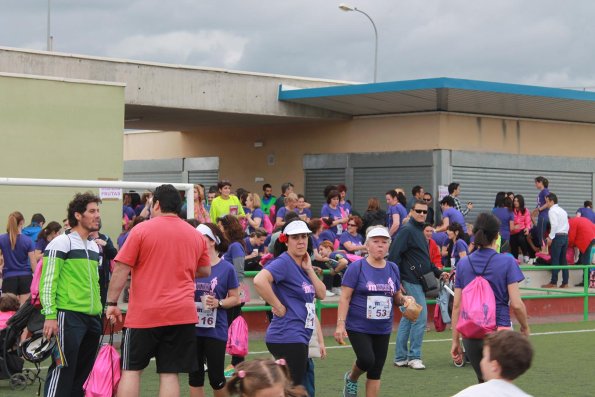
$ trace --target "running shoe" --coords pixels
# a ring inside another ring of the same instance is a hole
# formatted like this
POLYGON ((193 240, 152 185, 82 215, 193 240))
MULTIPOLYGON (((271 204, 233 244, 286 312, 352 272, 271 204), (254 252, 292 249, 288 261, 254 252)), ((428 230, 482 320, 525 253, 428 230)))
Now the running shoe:
POLYGON ((345 383, 343 391, 343 397, 357 397, 358 385, 358 383, 351 380, 350 377, 350 371, 349 371, 345 373, 344 378, 345 383))
POLYGON ((336 295, 330 290, 326 290, 326 297, 332 297, 336 295))
POLYGON ((234 366, 230 364, 230 365, 227 366, 224 371, 224 375, 226 378, 230 378, 234 375, 235 371, 235 370, 234 366))
POLYGON ((332 289, 332 293, 334 293, 336 295, 340 296, 341 294, 341 287, 333 287, 332 289))
POLYGON ((421 359, 414 359, 409 361, 408 366, 413 369, 420 370, 422 370, 426 368, 421 359))
POLYGON ((394 362, 394 366, 399 367, 407 367, 409 363, 409 361, 407 360, 403 360, 401 361, 396 361, 394 362))

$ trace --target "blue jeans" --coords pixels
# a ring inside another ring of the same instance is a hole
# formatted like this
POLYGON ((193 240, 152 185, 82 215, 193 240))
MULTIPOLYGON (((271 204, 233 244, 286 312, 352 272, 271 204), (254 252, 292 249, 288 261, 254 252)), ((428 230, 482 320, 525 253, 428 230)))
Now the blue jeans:
MULTIPOLYGON (((566 254, 567 249, 568 245, 568 235, 556 235, 552 241, 550 248, 551 262, 552 265, 567 265, 566 254)), ((557 284, 558 279, 559 269, 552 270, 551 284, 557 284)), ((569 276, 569 270, 562 270, 562 284, 568 284, 569 276)))
POLYGON ((395 361, 401 361, 417 359, 421 359, 421 350, 424 334, 426 330, 427 318, 427 308, 425 296, 421 284, 415 284, 405 281, 401 281, 408 295, 412 296, 418 304, 422 305, 422 310, 417 320, 413 322, 403 317, 399 324, 395 352, 395 361))
POLYGON ((306 372, 304 377, 303 384, 307 392, 309 397, 315 397, 315 381, 314 366, 315 368, 314 362, 312 358, 308 358, 306 372))

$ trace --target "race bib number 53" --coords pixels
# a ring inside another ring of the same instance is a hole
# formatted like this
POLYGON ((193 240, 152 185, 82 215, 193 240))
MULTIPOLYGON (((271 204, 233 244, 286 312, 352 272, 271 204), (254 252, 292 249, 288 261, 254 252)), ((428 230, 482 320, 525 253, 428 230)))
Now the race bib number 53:
POLYGON ((368 319, 377 320, 389 319, 391 315, 392 311, 392 302, 391 297, 383 296, 367 296, 367 305, 366 316, 368 319))

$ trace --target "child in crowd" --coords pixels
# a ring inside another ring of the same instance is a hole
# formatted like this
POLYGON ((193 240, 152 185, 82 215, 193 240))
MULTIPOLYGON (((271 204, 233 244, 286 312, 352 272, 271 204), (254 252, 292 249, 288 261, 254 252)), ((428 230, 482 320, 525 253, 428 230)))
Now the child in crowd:
POLYGON ((7 322, 16 312, 20 308, 20 303, 18 298, 15 294, 9 293, 4 293, 0 298, 0 330, 7 328, 7 322))
POLYGON ((263 396, 264 395, 272 397, 307 397, 308 395, 305 389, 301 386, 292 386, 288 370, 285 360, 281 359, 275 361, 270 359, 257 359, 255 360, 242 362, 236 366, 236 370, 233 376, 228 382, 226 386, 230 396, 251 397, 263 396))

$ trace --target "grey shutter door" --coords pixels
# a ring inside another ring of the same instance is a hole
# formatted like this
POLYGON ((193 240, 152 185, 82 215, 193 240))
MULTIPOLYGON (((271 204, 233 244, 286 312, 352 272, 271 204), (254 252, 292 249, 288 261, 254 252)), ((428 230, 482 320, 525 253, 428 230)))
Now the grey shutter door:
POLYGON ((205 188, 205 194, 207 193, 210 186, 217 186, 219 175, 218 170, 199 170, 195 171, 188 171, 188 183, 197 184, 202 184, 205 188))
POLYGON ((480 212, 491 212, 496 194, 498 191, 512 192, 523 195, 526 208, 531 209, 535 208, 537 204, 537 196, 539 192, 535 187, 534 180, 535 176, 543 176, 548 179, 550 192, 555 193, 559 200, 559 205, 573 217, 577 209, 582 206, 583 202, 593 197, 593 173, 586 173, 504 169, 469 167, 453 167, 452 180, 461 184, 461 194, 459 198, 463 204, 469 201, 474 202, 474 208, 466 217, 467 222, 473 222, 480 212))
POLYGON ((157 172, 153 171, 151 172, 125 172, 123 175, 124 181, 140 182, 169 183, 184 183, 183 176, 182 172, 173 171, 157 172))
POLYGON ((367 168, 354 168, 354 185, 353 194, 347 196, 352 198, 352 203, 355 209, 362 215, 366 210, 369 198, 375 197, 379 200, 381 208, 386 209, 386 203, 385 195, 388 190, 398 187, 403 188, 408 199, 411 200, 411 191, 414 186, 421 185, 426 191, 432 191, 432 166, 418 166, 416 167, 389 167, 367 168))
POLYGON ((345 184, 345 168, 334 168, 330 169, 305 169, 305 194, 306 199, 311 205, 312 217, 320 217, 321 210, 322 206, 326 203, 326 199, 323 194, 326 186, 331 185, 345 184))

